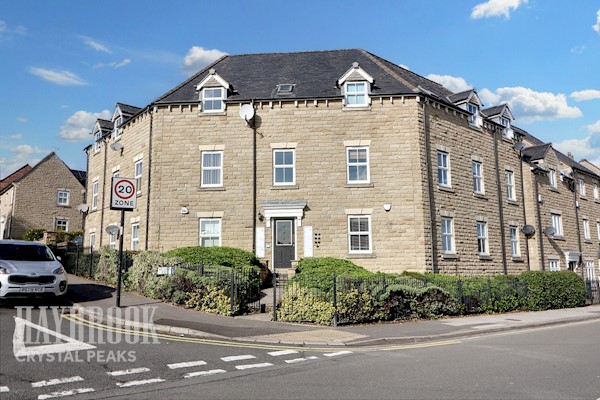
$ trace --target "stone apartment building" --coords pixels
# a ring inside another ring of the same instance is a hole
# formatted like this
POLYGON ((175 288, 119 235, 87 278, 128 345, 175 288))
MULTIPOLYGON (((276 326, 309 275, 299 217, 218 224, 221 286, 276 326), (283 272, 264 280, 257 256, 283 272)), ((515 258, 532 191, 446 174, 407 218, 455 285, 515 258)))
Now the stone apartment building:
POLYGON ((77 207, 84 203, 85 181, 85 172, 71 170, 53 151, 32 168, 27 165, 9 176, 0 182, 0 218, 2 222, 0 238, 7 239, 21 239, 27 230, 40 228, 49 231, 77 231, 83 229, 83 214, 77 207))
POLYGON ((119 211, 110 210, 110 178, 118 176, 137 179, 137 210, 125 213, 124 240, 126 248, 161 251, 189 245, 220 245, 249 249, 271 267, 287 267, 303 257, 328 256, 349 259, 374 271, 431 271, 449 274, 479 274, 516 273, 529 269, 529 240, 522 232, 527 220, 524 184, 522 154, 514 147, 520 136, 512 125, 512 115, 506 105, 484 108, 474 89, 456 94, 438 84, 365 51, 348 50, 224 56, 143 108, 117 104, 112 121, 99 120, 93 131, 93 144, 86 148, 88 155, 86 245, 116 245, 117 237, 106 234, 106 226, 119 224, 119 211))

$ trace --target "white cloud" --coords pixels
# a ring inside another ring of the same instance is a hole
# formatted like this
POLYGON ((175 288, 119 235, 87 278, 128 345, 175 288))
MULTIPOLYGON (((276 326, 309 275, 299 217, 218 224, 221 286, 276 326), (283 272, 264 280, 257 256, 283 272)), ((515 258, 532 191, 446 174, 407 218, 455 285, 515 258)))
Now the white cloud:
POLYGON ((16 118, 19 123, 23 123, 23 124, 28 122, 28 119, 25 117, 20 116, 16 118))
POLYGON ((582 139, 568 139, 561 142, 553 143, 553 146, 558 150, 565 154, 572 153, 575 160, 586 159, 592 163, 600 166, 600 135, 592 133, 590 135, 582 139))
POLYGON ((569 97, 570 97, 577 101, 584 101, 596 99, 600 99, 600 90, 596 90, 590 89, 588 90, 578 91, 571 93, 569 97))
POLYGON ((576 107, 572 107, 567 104, 567 97, 563 94, 556 94, 548 92, 537 92, 531 89, 522 87, 507 87, 496 89, 495 93, 487 89, 483 89, 479 94, 483 102, 489 106, 507 102, 517 121, 530 122, 545 120, 551 120, 561 118, 576 118, 582 116, 581 110, 576 107))
POLYGON ((468 84, 465 79, 460 77, 456 77, 445 75, 430 74, 426 76, 429 79, 442 85, 448 89, 454 92, 461 92, 472 88, 472 85, 468 84))
POLYGON ((112 53, 112 51, 104 45, 97 41, 89 37, 85 36, 81 36, 81 38, 86 45, 99 52, 110 54, 112 53))
POLYGON ((24 144, 8 149, 11 153, 26 154, 24 155, 40 154, 45 152, 47 151, 43 150, 36 146, 34 147, 30 145, 24 144))
POLYGON ((75 74, 71 72, 67 71, 60 71, 40 68, 34 67, 30 67, 29 72, 48 81, 59 85, 66 86, 78 86, 87 85, 87 82, 79 77, 75 74))
POLYGON ((23 26, 17 26, 13 28, 9 27, 4 20, 0 20, 0 42, 12 39, 13 35, 14 34, 15 34, 23 36, 27 34, 27 29, 23 26))
POLYGON ((509 19, 511 10, 515 10, 522 5, 527 3, 529 0, 488 0, 487 2, 478 4, 472 9, 471 16, 472 19, 477 19, 501 16, 503 16, 507 19, 509 19))
POLYGON ((95 113, 84 111, 78 111, 71 115, 61 127, 57 137, 64 140, 71 141, 76 141, 91 140, 90 134, 97 119, 110 119, 112 115, 109 110, 104 110, 101 112, 95 113))
POLYGON ((9 139, 12 140, 21 140, 23 136, 22 134, 18 133, 19 134, 14 134, 9 136, 9 139))
POLYGON ((587 46, 585 45, 580 45, 573 47, 570 51, 575 54, 581 54, 585 51, 587 46))
POLYGON ((42 154, 46 155, 50 153, 50 151, 25 144, 8 149, 12 156, 9 158, 0 158, 0 171, 1 173, 0 178, 3 178, 11 174, 27 164, 34 166, 43 158, 42 154))
POLYGON ((591 27, 597 32, 600 33, 600 10, 598 10, 597 13, 597 20, 596 24, 591 27))
POLYGON ((131 59, 127 58, 126 58, 121 61, 117 62, 105 63, 99 63, 94 65, 94 68, 103 68, 107 67, 114 68, 120 68, 125 66, 131 63, 131 59))
POLYGON ((593 134, 596 133, 600 134, 600 119, 593 124, 587 126, 588 131, 593 134))
POLYGON ((398 66, 402 68, 410 71, 410 68, 407 66, 403 64, 398 64, 398 66))
POLYGON ((190 75, 197 72, 204 67, 221 57, 228 54, 217 49, 207 50, 202 47, 194 46, 190 48, 184 59, 183 64, 183 69, 190 75))

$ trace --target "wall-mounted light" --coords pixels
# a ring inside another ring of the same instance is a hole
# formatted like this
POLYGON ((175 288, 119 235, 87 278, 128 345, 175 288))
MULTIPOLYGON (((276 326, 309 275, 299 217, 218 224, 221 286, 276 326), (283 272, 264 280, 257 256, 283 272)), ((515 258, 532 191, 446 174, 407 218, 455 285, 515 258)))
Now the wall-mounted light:
POLYGON ((383 208, 386 212, 389 212, 391 210, 392 206, 391 204, 385 204, 384 203, 383 208))
POLYGON ((188 208, 184 206, 185 207, 181 207, 180 212, 180 213, 186 215, 184 214, 189 214, 189 212, 188 208))

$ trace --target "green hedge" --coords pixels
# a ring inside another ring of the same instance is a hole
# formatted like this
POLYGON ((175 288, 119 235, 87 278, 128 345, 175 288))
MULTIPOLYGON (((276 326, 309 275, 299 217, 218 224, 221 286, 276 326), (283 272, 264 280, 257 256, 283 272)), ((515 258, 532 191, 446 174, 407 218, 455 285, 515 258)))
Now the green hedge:
POLYGON ((241 249, 228 247, 210 247, 192 246, 173 249, 162 254, 167 258, 178 257, 185 263, 196 265, 215 266, 223 266, 231 268, 240 269, 244 267, 255 267, 260 269, 262 266, 260 262, 253 253, 241 249))
POLYGON ((585 304, 586 298, 585 283, 581 276, 571 271, 566 270, 557 272, 530 271, 522 273, 519 277, 520 280, 527 282, 528 292, 527 300, 524 305, 526 310, 541 310, 578 307, 585 304))

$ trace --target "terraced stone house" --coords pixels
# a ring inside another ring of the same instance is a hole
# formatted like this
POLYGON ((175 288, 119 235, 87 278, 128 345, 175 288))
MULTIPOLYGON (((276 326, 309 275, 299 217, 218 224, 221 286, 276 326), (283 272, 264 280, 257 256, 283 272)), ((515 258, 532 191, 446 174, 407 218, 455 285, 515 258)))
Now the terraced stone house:
POLYGON ((373 271, 430 271, 449 274, 481 274, 516 273, 529 269, 528 239, 522 232, 527 220, 523 173, 531 174, 518 145, 526 133, 518 133, 509 108, 504 104, 484 108, 475 90, 457 93, 362 49, 224 56, 141 109, 118 103, 112 121, 99 120, 93 132, 94 141, 88 149, 86 244, 115 246, 117 238, 105 232, 107 225, 119 224, 119 211, 109 210, 110 178, 115 175, 137 179, 137 210, 126 213, 124 240, 126 248, 162 251, 181 246, 233 246, 255 252, 269 267, 287 268, 303 257, 328 256, 348 259, 373 271))

